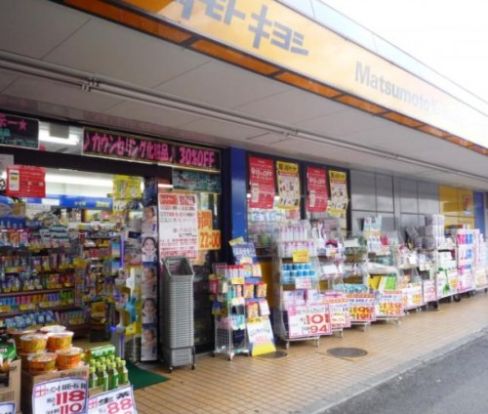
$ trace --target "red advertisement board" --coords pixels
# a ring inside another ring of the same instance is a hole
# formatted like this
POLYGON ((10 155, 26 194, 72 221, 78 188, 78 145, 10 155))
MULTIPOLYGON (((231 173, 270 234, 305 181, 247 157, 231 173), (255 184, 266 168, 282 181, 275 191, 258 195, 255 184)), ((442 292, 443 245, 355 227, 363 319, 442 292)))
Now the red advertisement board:
POLYGON ((274 204, 275 192, 274 164, 272 160, 264 158, 250 157, 249 160, 249 171, 250 193, 249 208, 272 209, 274 204))
POLYGON ((312 212, 326 212, 327 210, 328 199, 327 180, 327 172, 325 168, 307 167, 306 175, 307 177, 307 211, 312 212))
POLYGON ((44 198, 46 195, 45 172, 44 168, 19 165, 12 165, 7 168, 7 184, 6 195, 13 197, 25 197, 44 198))

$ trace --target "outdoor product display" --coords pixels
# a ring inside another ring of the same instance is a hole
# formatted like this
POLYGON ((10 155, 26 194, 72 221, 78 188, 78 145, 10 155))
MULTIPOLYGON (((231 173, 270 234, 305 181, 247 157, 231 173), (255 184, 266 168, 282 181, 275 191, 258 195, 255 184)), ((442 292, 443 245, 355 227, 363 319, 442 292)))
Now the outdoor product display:
POLYGON ((161 353, 171 373, 174 367, 189 365, 194 369, 195 365, 194 332, 193 280, 194 274, 192 267, 188 259, 184 257, 168 257, 163 260, 162 267, 162 282, 160 285, 160 297, 164 305, 160 307, 160 331, 162 335, 162 348, 161 353))

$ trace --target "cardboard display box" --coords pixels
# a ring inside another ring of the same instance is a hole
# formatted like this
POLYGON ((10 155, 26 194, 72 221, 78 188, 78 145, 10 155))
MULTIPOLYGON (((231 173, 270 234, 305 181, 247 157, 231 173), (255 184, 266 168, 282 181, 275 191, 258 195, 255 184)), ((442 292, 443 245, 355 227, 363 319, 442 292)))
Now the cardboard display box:
POLYGON ((15 402, 17 411, 19 414, 21 407, 21 360, 16 360, 10 364, 9 382, 8 386, 0 385, 0 402, 15 402))
POLYGON ((88 379, 89 371, 88 366, 81 366, 81 367, 69 370, 57 371, 39 375, 33 375, 25 371, 22 371, 22 396, 21 400, 22 404, 21 406, 24 413, 31 413, 32 409, 32 392, 35 385, 44 382, 61 378, 65 378, 67 377, 88 379))

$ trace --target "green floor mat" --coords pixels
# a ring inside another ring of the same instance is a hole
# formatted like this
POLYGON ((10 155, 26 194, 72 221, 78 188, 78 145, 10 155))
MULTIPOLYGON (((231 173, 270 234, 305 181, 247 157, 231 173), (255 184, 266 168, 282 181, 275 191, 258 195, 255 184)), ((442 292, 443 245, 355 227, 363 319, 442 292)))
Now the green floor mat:
POLYGON ((127 361, 127 367, 129 375, 129 380, 134 389, 135 390, 150 386, 167 381, 169 378, 163 376, 147 370, 142 369, 131 363, 127 361))

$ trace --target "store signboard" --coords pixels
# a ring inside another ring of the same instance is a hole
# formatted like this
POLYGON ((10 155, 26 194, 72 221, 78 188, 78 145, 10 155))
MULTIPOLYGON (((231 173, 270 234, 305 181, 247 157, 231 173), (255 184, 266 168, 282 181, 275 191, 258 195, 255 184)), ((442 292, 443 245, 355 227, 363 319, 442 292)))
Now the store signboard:
POLYGON ((298 209, 300 205, 300 189, 299 166, 297 163, 293 163, 280 161, 277 161, 276 165, 277 183, 279 199, 278 203, 278 207, 284 209, 298 209))
POLYGON ((303 87, 317 90, 322 85, 325 94, 349 103, 359 97, 379 105, 378 111, 386 108, 457 135, 468 138, 480 145, 486 145, 488 122, 485 115, 439 88, 373 52, 361 46, 280 2, 271 0, 196 1, 192 0, 127 0, 115 2, 107 0, 92 2, 63 0, 68 4, 111 19, 153 34, 159 19, 162 25, 160 34, 175 42, 185 42, 194 32, 199 40, 191 44, 192 48, 224 60, 237 59, 234 52, 257 57, 261 62, 246 65, 260 74, 270 75, 277 70, 276 66, 282 69, 276 77, 285 81, 298 83, 301 79, 294 74, 301 75, 319 83, 303 81, 303 87), (135 23, 138 16, 131 16, 127 8, 132 6, 135 13, 143 15, 141 22, 135 23), (183 29, 184 33, 171 28, 168 24, 183 29), (341 91, 347 93, 341 99, 341 91), (145 17, 149 21, 144 24, 145 17))
POLYGON ((159 193, 159 242, 160 258, 175 256, 184 256, 192 260, 197 257, 199 240, 198 227, 198 213, 197 198, 195 194, 173 193, 159 193))
POLYGON ((329 179, 331 194, 327 210, 330 215, 334 217, 342 218, 346 217, 348 202, 349 202, 347 186, 347 173, 342 171, 329 170, 329 179))
POLYGON ((400 291, 386 291, 378 294, 375 311, 376 317, 381 318, 398 318, 404 316, 404 310, 402 292, 400 291))
POLYGON ((39 149, 39 121, 31 118, 21 117, 3 113, 0 112, 0 145, 24 148, 33 149, 39 149))
POLYGON ((38 167, 19 165, 12 165, 7 167, 7 178, 6 195, 13 197, 25 197, 44 198, 46 194, 45 169, 38 167))
POLYGON ((307 167, 306 173, 307 181, 307 198, 306 207, 308 212, 318 213, 327 211, 328 198, 327 181, 327 171, 325 168, 307 167))
POLYGON ((126 386, 110 391, 98 394, 90 398, 88 402, 88 414, 137 414, 136 406, 132 386, 126 386))
POLYGON ((15 402, 1 402, 0 405, 0 414, 16 414, 16 406, 15 402))
POLYGON ((276 351, 273 332, 270 321, 268 317, 263 317, 265 318, 261 318, 247 322, 246 327, 252 356, 257 356, 274 352, 276 351))
POLYGON ((34 385, 32 393, 32 414, 47 414, 45 413, 58 414, 87 413, 87 398, 88 394, 87 389, 87 380, 75 377, 65 377, 39 383, 34 385))
POLYGON ((83 155, 104 157, 125 160, 177 166, 185 168, 192 168, 216 171, 220 170, 220 151, 212 149, 194 146, 182 145, 166 141, 146 138, 134 135, 129 135, 89 128, 85 128, 83 139, 83 155))
POLYGON ((274 205, 274 200, 276 191, 275 187, 274 164, 271 159, 262 158, 251 156, 249 159, 249 180, 250 192, 249 207, 259 209, 272 209, 274 205))

